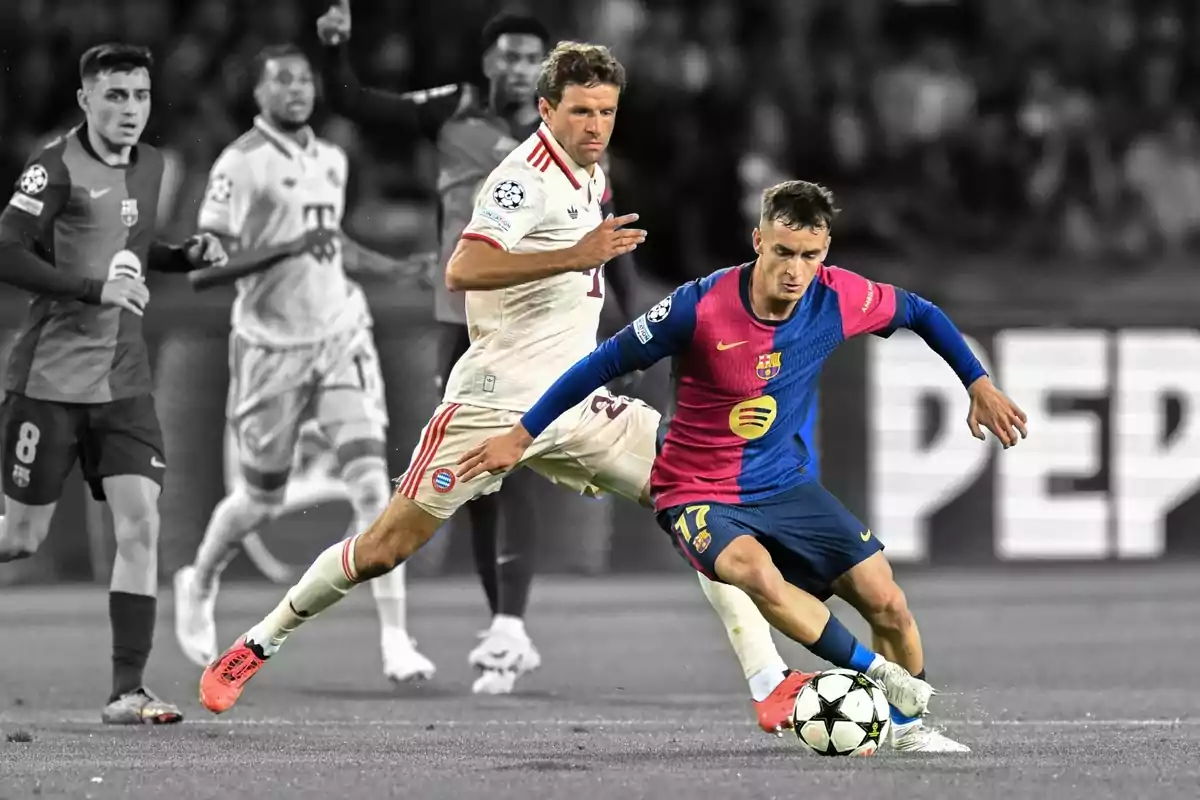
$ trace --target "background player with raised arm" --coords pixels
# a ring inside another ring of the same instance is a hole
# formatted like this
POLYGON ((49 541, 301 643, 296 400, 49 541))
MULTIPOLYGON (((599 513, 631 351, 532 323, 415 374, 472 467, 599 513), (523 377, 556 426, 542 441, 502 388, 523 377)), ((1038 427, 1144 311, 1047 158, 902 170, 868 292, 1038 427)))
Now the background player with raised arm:
MULTIPOLYGON (((441 267, 447 265, 475 210, 475 199, 482 183, 504 158, 541 124, 537 103, 537 79, 549 45, 549 34, 540 21, 530 15, 503 13, 487 22, 480 36, 481 67, 488 84, 482 100, 470 84, 454 84, 405 93, 362 87, 351 66, 348 43, 351 33, 350 0, 342 0, 318 20, 318 35, 331 48, 325 84, 332 108, 355 122, 394 132, 398 128, 416 131, 437 145, 441 267)), ((534 529, 524 522, 532 516, 536 493, 546 488, 534 475, 521 475, 494 493, 478 496, 466 506, 476 567, 493 618, 489 629, 467 658, 481 673, 472 688, 477 693, 510 693, 518 675, 536 668, 541 659, 524 625, 534 571, 534 529)), ((434 281, 434 316, 438 326, 439 391, 443 390, 455 363, 466 353, 470 341, 464 293, 450 291, 440 273, 434 281)), ((613 290, 612 306, 628 305, 634 272, 630 256, 604 268, 604 277, 613 290)), ((600 200, 603 213, 612 212, 610 191, 600 200)), ((618 311, 613 318, 626 318, 618 311)))
POLYGON ((920 719, 930 695, 919 632, 877 538, 807 472, 809 457, 805 441, 797 435, 825 360, 845 340, 868 333, 888 335, 898 327, 913 330, 949 363, 970 393, 970 430, 982 440, 981 424, 1009 447, 1025 434, 1025 415, 995 387, 953 324, 940 309, 917 295, 824 264, 835 212, 831 192, 810 182, 790 181, 766 190, 753 240, 757 260, 684 285, 564 374, 510 432, 481 444, 463 458, 458 477, 464 481, 510 470, 555 420, 616 374, 645 368, 663 358, 675 359, 675 405, 656 458, 651 483, 658 521, 694 569, 743 589, 775 627, 836 666, 867 672, 883 683, 893 704, 893 747, 914 751, 960 752, 968 749, 925 726, 920 719), (875 653, 861 645, 822 603, 835 593, 860 611, 872 627, 875 653))
POLYGON ((6 515, 0 519, 0 562, 32 556, 46 537, 66 479, 77 460, 95 498, 110 505, 117 544, 108 598, 112 638, 113 686, 102 720, 114 724, 171 723, 183 719, 178 708, 147 691, 142 681, 156 626, 158 503, 166 462, 141 318, 150 296, 144 282, 144 269, 181 272, 226 261, 220 243, 212 236, 196 237, 180 248, 153 241, 164 161, 157 149, 138 142, 151 112, 151 53, 143 47, 109 43, 90 49, 81 56, 78 100, 86 121, 38 151, 29 161, 0 220, 0 281, 32 293, 29 313, 11 353, 0 411, 0 455, 6 515))
MULTIPOLYGON (((217 655, 213 612, 219 572, 243 537, 271 518, 282 505, 301 423, 314 415, 335 448, 354 511, 351 530, 362 530, 383 510, 391 490, 386 461, 387 416, 368 306, 361 289, 347 278, 346 268, 356 269, 364 262, 386 260, 341 235, 348 161, 341 149, 316 137, 308 125, 315 97, 313 73, 306 55, 293 46, 264 49, 258 59, 255 95, 260 111, 252 129, 227 148, 215 163, 199 219, 200 228, 220 235, 236 253, 295 247, 296 255, 257 274, 240 279, 232 315, 230 400, 226 413, 237 434, 243 481, 216 507, 193 564, 176 573, 176 634, 183 651, 200 666, 217 655)), ((398 570, 371 584, 380 618, 384 673, 392 681, 431 676, 434 666, 417 651, 406 630, 404 572, 398 570)))

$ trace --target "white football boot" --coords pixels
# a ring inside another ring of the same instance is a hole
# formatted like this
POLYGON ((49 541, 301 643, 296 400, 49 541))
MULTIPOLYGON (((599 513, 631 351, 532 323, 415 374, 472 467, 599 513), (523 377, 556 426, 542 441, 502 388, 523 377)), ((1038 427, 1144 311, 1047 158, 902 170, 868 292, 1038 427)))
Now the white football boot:
POLYGON ((940 753, 962 753, 971 752, 969 747, 951 739, 932 727, 927 726, 923 720, 918 719, 901 725, 891 724, 890 743, 893 749, 903 752, 940 753))
POLYGON ((906 717, 919 717, 927 713, 929 700, 934 693, 932 686, 925 681, 915 677, 898 664, 884 660, 877 667, 865 673, 883 687, 889 703, 906 717))
POLYGON ((394 684, 432 680, 437 670, 433 662, 417 650, 415 640, 402 630, 384 630, 381 635, 381 646, 383 661, 383 669, 385 677, 394 684))
POLYGON ((480 634, 482 641, 468 655, 468 662, 482 673, 471 686, 474 694, 509 694, 513 691, 517 678, 539 668, 541 664, 540 655, 528 636, 493 628, 480 634))
POLYGON ((213 661, 218 653, 215 623, 215 605, 218 587, 216 580, 211 591, 207 596, 201 594, 194 567, 189 565, 178 570, 174 576, 174 598, 175 634, 182 651, 191 662, 203 668, 213 661))

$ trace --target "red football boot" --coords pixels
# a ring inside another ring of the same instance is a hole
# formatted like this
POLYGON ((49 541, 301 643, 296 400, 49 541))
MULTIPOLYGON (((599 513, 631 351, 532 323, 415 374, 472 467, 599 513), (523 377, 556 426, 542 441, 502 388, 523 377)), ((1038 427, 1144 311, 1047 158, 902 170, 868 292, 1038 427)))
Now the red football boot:
POLYGON ((754 701, 759 726, 766 732, 781 736, 784 729, 792 729, 796 697, 803 688, 816 674, 789 670, 783 681, 763 701, 754 701))
POLYGON ((207 667, 201 677, 199 694, 202 705, 214 714, 219 714, 226 711, 236 703, 246 684, 267 660, 242 637, 216 660, 207 667))

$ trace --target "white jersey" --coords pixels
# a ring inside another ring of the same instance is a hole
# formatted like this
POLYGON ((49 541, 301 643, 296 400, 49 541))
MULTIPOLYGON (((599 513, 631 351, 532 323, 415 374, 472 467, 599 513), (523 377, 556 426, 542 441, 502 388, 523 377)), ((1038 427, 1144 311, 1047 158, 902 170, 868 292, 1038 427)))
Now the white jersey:
MULTIPOLYGON (((509 288, 466 292, 466 312, 471 344, 448 378, 444 401, 514 411, 526 411, 561 374, 595 348, 604 294, 603 267, 584 272, 571 272, 509 288)), ((591 174, 574 162, 544 125, 503 160, 482 185, 463 238, 479 240, 513 253, 534 253, 569 248, 602 221, 600 204, 605 192, 605 176, 598 165, 591 174)))
POLYGON ((199 215, 199 229, 235 239, 243 251, 267 248, 304 238, 307 245, 302 255, 285 260, 262 273, 239 279, 232 315, 233 331, 259 345, 281 347, 314 343, 353 329, 371 326, 369 310, 361 289, 346 277, 342 262, 340 228, 344 210, 348 163, 344 151, 308 132, 308 147, 302 147, 258 116, 252 129, 224 150, 212 168, 209 184, 199 215))

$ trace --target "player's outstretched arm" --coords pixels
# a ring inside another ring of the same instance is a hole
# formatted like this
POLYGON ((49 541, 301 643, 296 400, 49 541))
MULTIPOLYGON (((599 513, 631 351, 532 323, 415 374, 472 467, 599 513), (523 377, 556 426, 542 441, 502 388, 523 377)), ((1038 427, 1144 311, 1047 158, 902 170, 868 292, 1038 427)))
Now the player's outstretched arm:
POLYGON ((975 438, 985 440, 984 429, 990 430, 1006 449, 1016 445, 1019 439, 1027 438, 1027 416, 1018 406, 994 385, 982 365, 971 350, 962 334, 944 311, 935 304, 918 295, 897 289, 897 306, 896 317, 899 327, 906 327, 918 335, 952 367, 968 391, 971 401, 967 424, 975 438))
POLYGON ((341 0, 330 8, 317 21, 318 38, 327 49, 324 86, 331 108, 337 113, 359 123, 397 127, 424 132, 431 135, 470 100, 465 85, 452 84, 419 91, 401 93, 362 86, 351 66, 348 44, 351 34, 351 16, 349 0, 341 0))
POLYGON ((219 237, 211 233, 202 233, 191 237, 181 245, 172 245, 165 242, 156 241, 151 244, 148 256, 148 268, 153 271, 182 273, 208 267, 223 267, 228 263, 229 257, 219 237))
POLYGON ((512 468, 536 438, 558 418, 608 382, 631 372, 645 369, 662 359, 684 352, 690 343, 695 327, 695 309, 701 295, 698 283, 692 282, 681 287, 574 365, 558 379, 509 431, 500 436, 489 438, 460 458, 457 475, 465 481, 487 472, 500 473, 512 468))
POLYGON ((500 289, 531 282, 567 272, 582 271, 602 266, 610 260, 633 251, 647 237, 644 230, 623 227, 637 221, 638 214, 607 218, 571 247, 544 252, 526 253, 510 253, 501 242, 485 234, 472 231, 470 226, 449 260, 445 276, 447 287, 452 291, 500 289))
POLYGON ((975 438, 984 439, 983 428, 988 428, 1007 449, 1026 436, 1026 414, 995 387, 963 336, 943 310, 923 297, 888 284, 874 282, 848 270, 821 266, 818 278, 837 295, 845 339, 869 333, 886 336, 898 328, 907 328, 921 337, 955 372, 972 397, 968 424, 975 438))
POLYGON ((343 234, 341 235, 343 263, 347 273, 356 278, 382 278, 397 282, 413 283, 422 281, 430 272, 439 255, 435 252, 419 252, 404 258, 396 258, 377 252, 343 234))

